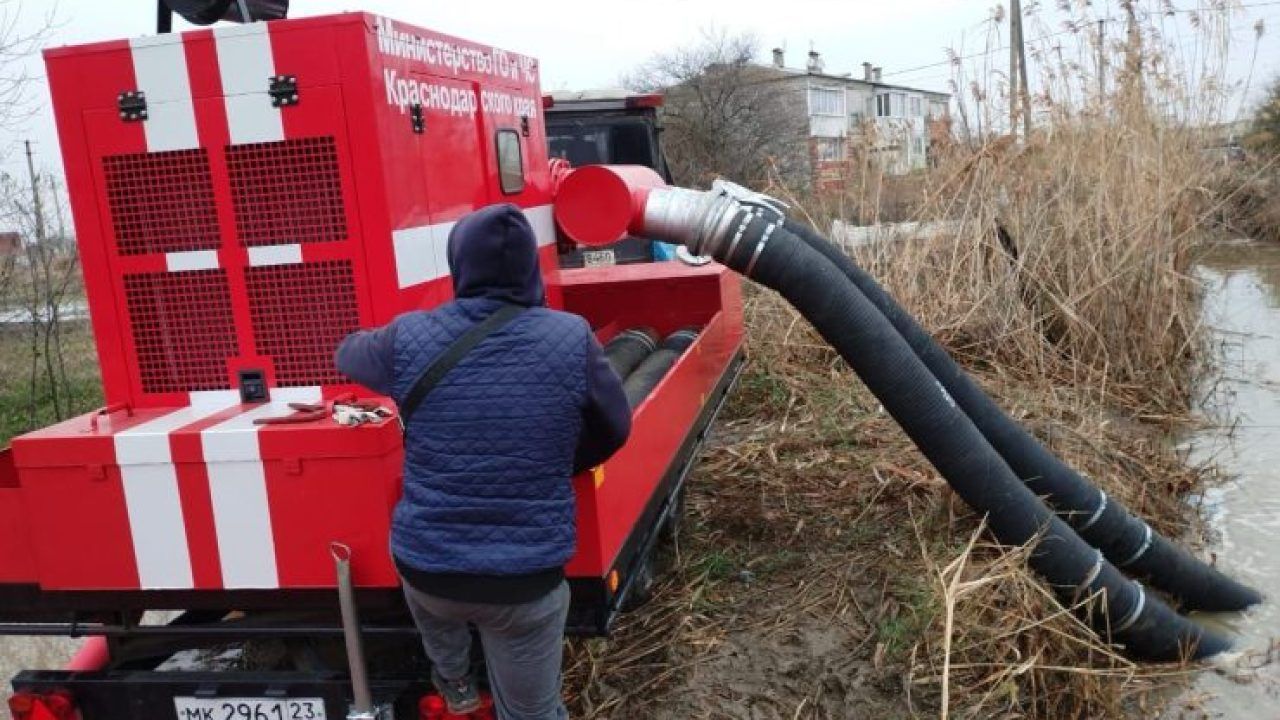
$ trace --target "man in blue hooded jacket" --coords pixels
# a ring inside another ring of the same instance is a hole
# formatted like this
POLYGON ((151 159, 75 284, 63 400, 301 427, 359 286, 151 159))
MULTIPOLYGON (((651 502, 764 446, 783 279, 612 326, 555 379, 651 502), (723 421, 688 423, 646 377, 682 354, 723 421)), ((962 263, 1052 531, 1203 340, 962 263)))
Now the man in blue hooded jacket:
POLYGON ((391 546, 409 605, 433 666, 432 679, 454 713, 467 713, 479 704, 470 669, 470 623, 478 627, 499 720, 535 720, 567 718, 560 692, 563 633, 570 598, 562 567, 575 551, 576 533, 572 475, 603 462, 627 440, 631 417, 621 384, 583 318, 546 308, 534 234, 524 214, 512 204, 484 207, 459 221, 449 235, 447 253, 456 299, 432 310, 404 313, 384 327, 353 333, 337 348, 336 367, 353 380, 402 404, 420 374, 459 337, 507 304, 528 308, 477 344, 433 388, 406 423, 404 493, 393 515, 391 546))

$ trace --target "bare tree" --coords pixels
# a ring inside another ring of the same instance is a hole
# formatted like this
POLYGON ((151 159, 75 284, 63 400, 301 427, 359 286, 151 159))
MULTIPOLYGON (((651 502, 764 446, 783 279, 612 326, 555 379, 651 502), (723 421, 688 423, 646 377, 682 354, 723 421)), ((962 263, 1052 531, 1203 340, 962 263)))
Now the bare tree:
MULTIPOLYGON (((54 25, 54 2, 23 3, 19 0, 0 0, 0 129, 14 130, 33 116, 36 106, 31 103, 31 94, 35 80, 26 67, 26 61, 45 44, 54 25), (21 19, 34 13, 41 13, 41 20, 25 31, 21 19)), ((0 151, 12 150, 7 148, 0 151)))
MULTIPOLYGON (((7 417, 24 417, 28 428, 48 419, 61 419, 77 409, 68 393, 69 382, 63 343, 65 314, 73 295, 79 292, 80 273, 74 243, 69 240, 63 218, 61 189, 51 174, 38 172, 30 141, 25 144, 25 174, 0 176, 0 229, 18 234, 21 251, 0 259, 0 341, 27 349, 26 378, 16 372, 8 377, 10 390, 26 385, 25 414, 15 408, 4 409, 7 417)), ((35 78, 27 71, 27 61, 46 41, 52 26, 51 5, 0 0, 0 129, 15 136, 39 107, 31 101, 35 78), (31 14, 42 14, 38 23, 25 22, 31 14)), ((14 147, 0 147, 0 155, 8 155, 14 147)))
POLYGON ((808 176, 807 122, 806 99, 784 72, 753 63, 759 45, 753 36, 705 30, 701 42, 657 55, 622 80, 629 87, 647 92, 664 91, 664 146, 675 181, 698 187, 721 175, 749 186, 764 187, 777 176, 788 182, 803 182, 808 176))

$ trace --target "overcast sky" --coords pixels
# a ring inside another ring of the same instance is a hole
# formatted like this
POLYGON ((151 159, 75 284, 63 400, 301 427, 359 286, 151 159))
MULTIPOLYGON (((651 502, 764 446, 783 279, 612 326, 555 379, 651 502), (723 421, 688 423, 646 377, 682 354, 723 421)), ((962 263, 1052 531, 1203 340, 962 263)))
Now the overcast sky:
MULTIPOLYGON (((694 42, 707 27, 754 34, 760 41, 762 61, 773 46, 785 47, 789 66, 801 66, 810 47, 823 53, 828 72, 859 72, 863 60, 883 66, 886 80, 946 91, 949 69, 946 65, 910 70, 946 61, 946 47, 967 55, 990 49, 991 13, 999 0, 688 0, 541 0, 462 0, 451 2, 424 0, 292 0, 291 16, 308 16, 346 10, 368 10, 410 23, 540 58, 544 91, 615 85, 621 75, 658 51, 694 42)), ((51 16, 54 26, 45 45, 52 46, 129 37, 154 32, 155 0, 0 0, 0 15, 17 16, 17 29, 29 33, 51 16)), ((1280 0, 1232 0, 1238 8, 1227 19, 1234 33, 1231 79, 1242 85, 1251 65, 1256 66, 1251 92, 1280 71, 1280 0), (1252 23, 1259 19, 1276 28, 1258 43, 1255 63, 1252 23)), ((0 131, 0 170, 17 171, 19 141, 28 137, 36 143, 39 165, 61 172, 56 138, 41 59, 32 56, 26 64, 31 75, 40 79, 30 94, 35 116, 21 128, 0 131)), ((1063 15, 1052 2, 1025 0, 1027 9, 1038 9, 1039 18, 1025 30, 1029 38, 1061 33, 1063 15)), ((1117 0, 1095 0, 1084 12, 1103 17, 1119 15, 1117 0)), ((1210 0, 1170 0, 1181 13, 1170 16, 1184 26, 1193 9, 1210 0)), ((995 67, 1007 62, 1007 51, 990 54, 995 67)), ((1123 28, 1117 21, 1112 32, 1119 36, 1123 28)), ((1083 0, 1070 0, 1073 6, 1090 5, 1083 0)))

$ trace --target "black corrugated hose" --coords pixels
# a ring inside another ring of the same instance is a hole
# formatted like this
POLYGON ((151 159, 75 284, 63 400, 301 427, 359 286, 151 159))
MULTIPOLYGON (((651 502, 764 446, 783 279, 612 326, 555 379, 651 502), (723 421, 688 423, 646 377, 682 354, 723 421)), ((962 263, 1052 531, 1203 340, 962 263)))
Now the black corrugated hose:
POLYGON ((867 272, 857 265, 846 253, 802 223, 787 219, 784 227, 834 264, 888 320, 993 447, 1035 494, 1043 497, 1089 544, 1102 550, 1106 558, 1129 573, 1172 595, 1186 610, 1235 611, 1262 601, 1260 593, 1230 578, 1197 559, 1155 531, 1049 451, 1038 440, 1005 413, 950 356, 867 272))
POLYGON ((652 353, 658 349, 659 335, 655 329, 647 327, 637 327, 624 330, 609 341, 604 347, 605 357, 619 377, 624 380, 652 353))
POLYGON ((985 517, 995 536, 1005 545, 1032 545, 1029 563, 1068 604, 1093 596, 1097 600, 1080 607, 1098 634, 1122 645, 1135 657, 1154 660, 1207 657, 1229 648, 1228 641, 1181 616, 1126 577, 1048 508, 1008 465, 884 315, 838 267, 768 213, 750 206, 703 200, 689 191, 676 191, 665 204, 655 204, 651 195, 646 213, 646 231, 658 239, 686 243, 695 254, 709 251, 721 263, 780 293, 803 314, 845 360, 962 499, 985 517))
POLYGON ((624 383, 624 392, 631 407, 635 408, 646 398, 671 369, 679 358, 691 345, 699 332, 697 328, 685 328, 673 333, 663 340, 658 349, 647 356, 627 377, 624 383))

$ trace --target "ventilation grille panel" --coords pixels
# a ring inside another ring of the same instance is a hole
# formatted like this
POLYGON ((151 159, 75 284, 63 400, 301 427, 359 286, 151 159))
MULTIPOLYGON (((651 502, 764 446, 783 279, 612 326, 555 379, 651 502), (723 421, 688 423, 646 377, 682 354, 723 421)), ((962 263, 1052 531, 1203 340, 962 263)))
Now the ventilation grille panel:
POLYGON ((250 246, 337 241, 348 237, 337 154, 334 137, 314 137, 273 142, 228 146, 226 152, 237 231, 243 245, 250 246))
POLYGON ((228 389, 230 385, 226 361, 239 353, 225 271, 218 269, 171 273, 129 274, 124 277, 125 293, 143 390, 149 393, 228 389))
POLYGON ((207 152, 201 149, 114 155, 103 158, 106 181, 106 192, 118 253, 124 255, 215 249, 219 247, 220 237, 207 152))
POLYGON ((278 386, 300 386, 348 382, 333 365, 333 354, 340 341, 358 327, 359 319, 351 264, 347 261, 327 261, 315 263, 253 267, 245 269, 257 354, 271 357, 278 386))

